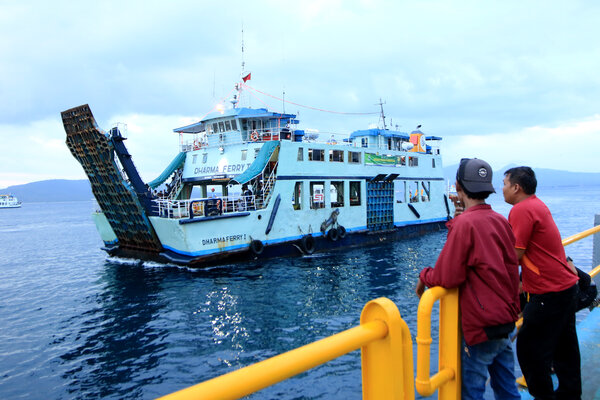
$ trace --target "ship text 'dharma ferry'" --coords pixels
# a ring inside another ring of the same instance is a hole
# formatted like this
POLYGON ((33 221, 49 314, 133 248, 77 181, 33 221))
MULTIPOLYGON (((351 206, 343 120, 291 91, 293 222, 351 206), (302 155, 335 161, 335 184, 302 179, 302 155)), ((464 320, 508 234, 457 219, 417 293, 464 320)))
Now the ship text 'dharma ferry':
MULTIPOLYGON (((195 124, 175 129, 180 135, 180 152, 156 180, 146 183, 142 181, 124 144, 124 138, 117 127, 105 132, 99 129, 87 104, 65 111, 62 115, 69 149, 84 168, 99 206, 94 218, 107 252, 112 255, 162 261, 198 267, 227 261, 290 255, 308 255, 322 250, 362 245, 417 235, 442 228, 452 212, 443 177, 439 137, 424 135, 419 129, 409 134, 383 128, 354 131, 348 139, 319 142, 315 134, 301 129, 295 115, 239 106, 239 102, 234 100, 232 109, 210 114, 195 124)), ((240 92, 245 83, 241 81, 235 88, 240 92)))

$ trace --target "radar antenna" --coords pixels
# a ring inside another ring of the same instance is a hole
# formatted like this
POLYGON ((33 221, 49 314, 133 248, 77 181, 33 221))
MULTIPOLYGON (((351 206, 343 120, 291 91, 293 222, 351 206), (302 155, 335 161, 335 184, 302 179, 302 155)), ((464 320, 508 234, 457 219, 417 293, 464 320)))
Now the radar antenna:
POLYGON ((383 108, 383 105, 387 103, 383 102, 382 101, 380 97, 380 102, 376 104, 380 106, 381 113, 380 114, 380 119, 382 120, 383 124, 383 129, 386 130, 387 130, 387 128, 385 120, 385 116, 383 108))

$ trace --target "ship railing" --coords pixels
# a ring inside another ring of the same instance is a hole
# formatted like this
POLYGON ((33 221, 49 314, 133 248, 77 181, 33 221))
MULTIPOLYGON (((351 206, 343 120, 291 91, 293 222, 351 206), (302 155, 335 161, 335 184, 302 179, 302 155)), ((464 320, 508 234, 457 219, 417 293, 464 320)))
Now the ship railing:
MULTIPOLYGON (((410 331, 394 303, 385 297, 368 302, 361 313, 360 325, 337 334, 179 391, 160 398, 169 400, 190 399, 236 399, 246 396, 360 348, 361 352, 363 399, 415 399, 415 390, 422 396, 430 396, 437 390, 439 400, 457 400, 461 398, 461 379, 460 348, 462 339, 459 323, 459 302, 458 289, 445 289, 441 287, 434 287, 425 291, 420 300, 417 313, 417 367, 416 379, 413 379, 413 349, 410 331), (438 372, 430 377, 431 316, 434 304, 439 300, 438 372)), ((564 239, 562 243, 566 246, 600 231, 600 225, 564 239)), ((600 264, 589 273, 593 278, 600 273, 600 264)))
POLYGON ((256 196, 252 195, 248 196, 230 196, 182 200, 174 200, 166 198, 162 199, 157 199, 153 201, 158 217, 174 219, 198 218, 256 210, 256 196))

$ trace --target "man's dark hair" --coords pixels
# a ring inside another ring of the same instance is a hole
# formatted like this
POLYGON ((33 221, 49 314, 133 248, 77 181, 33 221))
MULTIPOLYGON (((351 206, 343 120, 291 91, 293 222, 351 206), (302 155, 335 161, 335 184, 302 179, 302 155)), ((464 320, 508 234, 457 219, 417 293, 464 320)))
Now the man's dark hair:
POLYGON ((512 184, 519 184, 523 190, 525 194, 530 195, 535 194, 537 186, 537 180, 534 171, 529 167, 523 166, 512 168, 507 170, 504 174, 512 184))
POLYGON ((487 199, 492 192, 488 191, 474 193, 467 190, 464 185, 460 179, 457 180, 462 190, 467 196, 468 197, 475 200, 483 200, 487 199))

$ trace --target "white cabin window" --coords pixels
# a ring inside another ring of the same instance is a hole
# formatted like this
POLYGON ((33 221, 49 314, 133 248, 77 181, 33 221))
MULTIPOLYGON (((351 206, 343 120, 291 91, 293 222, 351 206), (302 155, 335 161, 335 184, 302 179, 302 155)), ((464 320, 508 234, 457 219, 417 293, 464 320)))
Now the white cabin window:
POLYGON ((412 203, 419 202, 420 197, 419 192, 419 182, 417 181, 413 181, 415 182, 410 182, 409 187, 409 198, 410 196, 409 202, 412 203))
POLYGON ((344 207, 344 181, 331 181, 330 186, 331 207, 344 207))
POLYGON ((232 120, 231 122, 231 126, 232 130, 237 130, 237 125, 236 120, 232 120))
POLYGON ((425 202, 430 201, 430 183, 428 180, 427 182, 423 181, 421 183, 420 197, 421 195, 421 201, 425 202))
POLYGON ((435 160, 436 159, 432 158, 432 168, 436 168, 436 165, 435 160))
POLYGON ((301 182, 295 182, 293 197, 293 209, 296 210, 301 210, 302 208, 302 200, 303 186, 303 182, 299 181, 301 182))
POLYGON ((406 202, 406 181, 394 181, 394 191, 395 199, 397 203, 402 203, 406 202))
POLYGON ((324 150, 322 149, 308 149, 308 157, 310 161, 325 161, 324 156, 324 150))
POLYGON ((329 161, 332 162, 344 162, 344 151, 340 150, 329 150, 329 161))
POLYGON ((204 153, 203 156, 202 163, 206 163, 207 161, 208 153, 204 153))
POLYGON ((349 185, 350 197, 350 206, 360 206, 361 204, 361 182, 359 181, 350 181, 349 185))
POLYGON ((362 138, 361 141, 361 147, 367 148, 368 146, 368 138, 362 138))
POLYGON ((412 166, 418 166, 418 159, 417 157, 409 156, 409 167, 412 166))
POLYGON ((297 161, 303 161, 303 147, 299 147, 298 150, 297 161))
POLYGON ((218 122, 219 127, 219 131, 222 132, 226 131, 225 130, 225 127, 223 122, 218 122))
POLYGON ((247 149, 243 149, 242 151, 241 149, 241 160, 243 161, 247 159, 247 149))
POLYGON ((225 129, 226 131, 230 131, 231 129, 231 123, 228 119, 226 122, 225 120, 225 129))
POLYGON ((213 123, 212 125, 213 129, 211 130, 215 133, 218 132, 218 125, 217 123, 213 123))
POLYGON ((197 158, 197 154, 194 154, 192 157, 192 164, 196 164, 197 158))
POLYGON ((325 207, 324 186, 324 182, 310 182, 310 204, 311 202, 310 209, 319 209, 325 207))
POLYGON ((351 163, 361 163, 361 152, 357 152, 349 151, 348 154, 348 162, 351 163))

